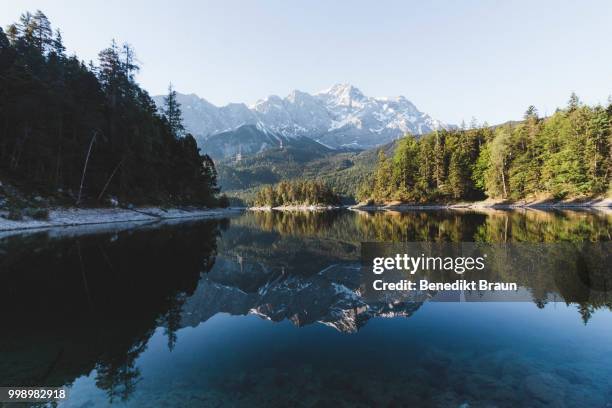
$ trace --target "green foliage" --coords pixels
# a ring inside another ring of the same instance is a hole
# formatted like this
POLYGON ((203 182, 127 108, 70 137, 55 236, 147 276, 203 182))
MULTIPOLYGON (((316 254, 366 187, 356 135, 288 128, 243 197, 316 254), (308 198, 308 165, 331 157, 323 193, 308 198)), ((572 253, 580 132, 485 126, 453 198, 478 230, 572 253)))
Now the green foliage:
POLYGON ((135 81, 134 76, 138 69, 132 48, 126 44, 120 47, 114 42, 99 54, 99 66, 85 65, 74 56, 65 55, 60 32, 52 35, 51 25, 42 12, 23 14, 19 22, 8 27, 6 34, 0 29, 0 163, 0 172, 22 187, 45 195, 62 194, 72 203, 80 201, 94 205, 104 202, 109 196, 137 204, 170 203, 215 205, 216 173, 212 160, 200 154, 192 135, 183 135, 179 108, 171 88, 163 114, 159 114, 151 98, 135 81))
POLYGON ((273 186, 267 186, 261 189, 257 194, 254 203, 257 206, 267 206, 271 207, 295 205, 340 205, 340 197, 330 188, 323 183, 318 181, 283 181, 273 186))
POLYGON ((612 108, 592 107, 583 105, 573 93, 567 108, 546 119, 539 119, 535 107, 529 107, 522 122, 510 123, 494 128, 477 128, 434 132, 417 140, 410 135, 400 141, 392 162, 382 155, 370 180, 363 183, 359 190, 359 200, 418 202, 466 200, 488 197, 499 199, 519 200, 532 197, 577 198, 603 195, 609 191, 612 166, 610 123, 612 119, 612 108))
MULTIPOLYGON (((358 188, 369 179, 369 175, 375 170, 377 156, 377 150, 369 150, 361 152, 337 152, 333 151, 315 152, 308 146, 297 146, 289 145, 282 149, 269 149, 252 156, 245 157, 239 162, 228 160, 217 162, 217 167, 219 171, 219 182, 222 188, 229 196, 239 198, 246 201, 253 201, 257 192, 264 185, 275 184, 283 180, 297 180, 304 179, 321 181, 333 189, 343 198, 343 202, 352 203, 358 194, 358 188)), ((381 147, 388 151, 393 151, 394 143, 381 147)))
POLYGON ((474 163, 478 160, 479 147, 483 142, 487 132, 486 128, 473 130, 439 131, 417 139, 410 135, 399 141, 392 160, 389 160, 382 151, 379 155, 379 161, 372 178, 361 186, 358 198, 362 200, 371 199, 376 202, 396 201, 409 202, 420 202, 433 201, 446 197, 458 198, 465 197, 477 197, 480 193, 476 182, 472 179, 474 163))
POLYGON ((44 208, 26 208, 24 212, 28 216, 36 220, 47 220, 49 216, 49 212, 48 209, 44 208))
POLYGON ((219 198, 218 202, 218 206, 222 208, 226 208, 230 206, 230 201, 227 195, 226 194, 222 194, 219 198))
POLYGON ((7 215, 7 219, 13 221, 18 221, 23 220, 23 215, 21 210, 17 208, 10 208, 8 213, 7 215))

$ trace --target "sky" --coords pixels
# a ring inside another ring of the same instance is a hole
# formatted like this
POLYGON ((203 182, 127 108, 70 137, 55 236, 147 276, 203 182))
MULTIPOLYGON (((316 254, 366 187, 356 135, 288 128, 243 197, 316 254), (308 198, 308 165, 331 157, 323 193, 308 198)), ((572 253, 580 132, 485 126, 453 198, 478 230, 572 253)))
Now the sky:
POLYGON ((253 103, 272 94, 286 96, 293 89, 314 93, 337 83, 351 83, 370 96, 405 96, 421 110, 446 123, 470 122, 472 117, 493 124, 521 118, 528 105, 534 104, 542 115, 553 113, 557 107, 565 106, 571 92, 575 91, 586 104, 606 103, 612 90, 612 1, 484 1, 317 0, 301 1, 277 0, 162 1, 154 0, 88 0, 18 0, 0 2, 0 25, 4 27, 17 19, 22 12, 41 9, 62 32, 67 49, 85 61, 96 60, 97 53, 114 39, 132 44, 141 67, 137 80, 152 95, 165 93, 170 82, 181 93, 194 93, 217 105, 233 102, 253 103))

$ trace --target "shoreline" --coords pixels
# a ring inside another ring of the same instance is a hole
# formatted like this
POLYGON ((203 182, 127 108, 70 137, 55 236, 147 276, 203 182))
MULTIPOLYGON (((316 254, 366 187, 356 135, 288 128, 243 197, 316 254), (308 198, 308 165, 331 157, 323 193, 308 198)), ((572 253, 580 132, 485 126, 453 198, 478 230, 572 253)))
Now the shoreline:
POLYGON ((449 210, 476 209, 505 210, 528 209, 544 210, 567 209, 585 209, 612 210, 612 199, 596 199, 598 200, 580 201, 537 201, 529 202, 525 201, 513 202, 500 202, 490 201, 468 202, 445 204, 422 204, 394 203, 375 205, 358 205, 349 206, 349 210, 376 211, 396 211, 427 210, 449 210))
POLYGON ((114 223, 151 222, 175 219, 206 218, 221 218, 231 215, 240 213, 245 209, 232 207, 215 209, 183 208, 174 208, 164 209, 157 207, 133 208, 132 209, 120 208, 91 208, 51 209, 47 220, 26 219, 17 221, 0 218, 0 232, 28 230, 34 230, 89 225, 110 224, 114 223))
MULTIPOLYGON (((0 217, 0 232, 39 230, 54 228, 121 223, 137 223, 200 218, 222 218, 227 216, 239 214, 245 211, 332 211, 345 209, 353 211, 384 211, 405 212, 419 210, 561 210, 565 209, 612 211, 612 199, 585 202, 549 202, 527 203, 505 203, 483 202, 447 204, 403 204, 369 205, 345 205, 341 206, 311 205, 267 207, 235 207, 210 209, 206 208, 170 208, 148 207, 128 209, 124 208, 77 208, 55 209, 49 210, 49 217, 45 220, 37 220, 32 218, 16 221, 0 217)), ((0 216, 5 214, 0 210, 0 216)))
POLYGON ((350 209, 350 206, 344 206, 322 205, 293 205, 289 206, 279 206, 275 207, 267 206, 259 206, 247 207, 246 209, 250 211, 326 211, 344 209, 350 209))
POLYGON ((544 210, 582 209, 586 210, 590 209, 604 211, 612 211, 612 199, 601 199, 599 200, 566 202, 560 201, 518 202, 499 202, 489 201, 469 202, 442 204, 422 204, 394 203, 375 205, 343 205, 339 206, 325 205, 303 205, 281 206, 274 207, 268 206, 258 206, 246 207, 245 210, 251 211, 329 211, 345 209, 356 211, 394 211, 398 212, 420 210, 519 210, 523 209, 544 210))

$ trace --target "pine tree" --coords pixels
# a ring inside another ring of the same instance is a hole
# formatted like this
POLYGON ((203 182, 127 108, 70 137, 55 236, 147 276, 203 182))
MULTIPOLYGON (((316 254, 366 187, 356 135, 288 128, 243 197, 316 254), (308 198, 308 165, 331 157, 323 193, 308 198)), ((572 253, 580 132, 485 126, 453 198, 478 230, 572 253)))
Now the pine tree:
POLYGON ((379 150, 378 155, 378 162, 376 171, 374 175, 374 185, 373 198, 377 201, 381 202, 390 199, 390 194, 393 190, 392 183, 392 166, 383 150, 379 150))
POLYGON ((524 115, 524 119, 527 120, 533 118, 537 119, 538 117, 538 112, 535 106, 534 105, 530 105, 526 111, 524 115))
POLYGON ((182 113, 180 108, 180 104, 177 100, 177 93, 173 88, 171 83, 168 88, 168 93, 164 100, 164 108, 163 112, 169 125, 171 131, 174 136, 178 138, 184 135, 184 128, 182 122, 182 113))
POLYGON ((99 61, 98 76, 101 83, 106 92, 109 95, 112 106, 116 105, 118 96, 118 90, 120 86, 119 82, 122 75, 122 70, 118 47, 114 39, 112 39, 111 46, 101 51, 98 55, 99 61))
POLYGON ((440 190, 444 189, 444 184, 446 180, 445 150, 446 133, 442 131, 435 130, 435 141, 433 155, 433 159, 434 171, 433 176, 435 184, 435 188, 440 190))
POLYGON ((479 126, 478 121, 476 117, 472 116, 469 127, 471 130, 479 128, 479 126))
POLYGON ((58 28, 55 33, 55 37, 53 41, 53 50, 57 56, 63 57, 65 55, 65 51, 66 49, 63 43, 63 40, 61 32, 58 28))
POLYGON ((396 189, 396 198, 400 200, 408 200, 417 198, 414 192, 415 187, 418 182, 419 170, 418 164, 419 156, 419 148, 417 140, 410 134, 399 141, 393 159, 393 174, 392 187, 396 189))
POLYGON ((572 92, 569 99, 568 104, 568 112, 570 112, 570 113, 574 111, 579 107, 580 107, 581 103, 579 98, 575 92, 572 92))
POLYGON ((19 32, 19 28, 17 24, 13 23, 8 26, 6 31, 6 35, 9 41, 10 45, 15 46, 16 46, 20 34, 19 32))
POLYGON ((10 41, 6 34, 4 32, 0 26, 0 52, 5 52, 9 50, 10 48, 10 41))
POLYGON ((487 188, 487 176, 491 164, 490 153, 490 145, 486 144, 480 149, 478 157, 476 161, 472 167, 472 179, 476 188, 484 192, 487 188))
POLYGON ((121 54, 123 57, 122 65, 123 63, 123 70, 129 82, 133 82, 135 73, 139 71, 140 67, 136 63, 135 53, 131 45, 125 42, 122 46, 121 54))
POLYGON ((610 118, 606 111, 600 107, 596 107, 588 123, 588 129, 586 133, 586 142, 584 146, 587 171, 589 182, 589 190, 594 193, 603 193, 606 191, 610 170, 610 150, 611 146, 610 142, 611 134, 610 118))
POLYGON ((36 47, 43 53, 49 50, 53 43, 51 24, 45 14, 41 11, 37 10, 30 20, 27 30, 30 31, 36 47))
POLYGON ((18 23, 14 24, 16 35, 20 39, 25 43, 29 45, 34 42, 33 30, 32 22, 33 16, 30 12, 26 12, 21 14, 20 18, 18 23))

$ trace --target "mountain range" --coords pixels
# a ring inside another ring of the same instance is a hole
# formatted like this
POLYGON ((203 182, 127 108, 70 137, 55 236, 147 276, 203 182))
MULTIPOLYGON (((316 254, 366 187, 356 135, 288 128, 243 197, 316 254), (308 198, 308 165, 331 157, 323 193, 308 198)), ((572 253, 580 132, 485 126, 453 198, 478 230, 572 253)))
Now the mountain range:
MULTIPOLYGON (((328 89, 314 94, 295 90, 284 98, 274 95, 258 101, 252 107, 242 103, 234 103, 218 107, 194 94, 177 94, 178 101, 181 105, 185 128, 194 135, 202 147, 207 146, 205 142, 219 134, 231 138, 231 133, 246 125, 253 126, 248 132, 240 130, 242 134, 250 133, 250 145, 244 154, 263 150, 269 145, 271 138, 280 142, 280 138, 295 138, 308 137, 331 149, 366 149, 387 143, 407 133, 418 135, 428 133, 435 129, 449 127, 445 124, 418 110, 414 104, 404 97, 370 97, 365 95, 357 88, 349 84, 337 84, 328 89), (257 139, 253 136, 257 132, 257 139)), ((241 138, 234 137, 230 147, 221 156, 236 154, 236 150, 241 148, 234 143, 241 138)), ((157 96, 153 99, 159 107, 163 104, 163 96, 157 96)))

